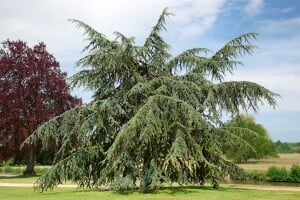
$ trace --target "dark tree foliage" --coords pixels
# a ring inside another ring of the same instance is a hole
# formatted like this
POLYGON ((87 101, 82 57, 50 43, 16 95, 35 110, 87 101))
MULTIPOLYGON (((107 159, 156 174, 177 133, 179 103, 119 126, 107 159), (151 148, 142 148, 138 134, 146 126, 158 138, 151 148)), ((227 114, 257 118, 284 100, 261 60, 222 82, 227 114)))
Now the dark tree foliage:
POLYGON ((22 150, 20 147, 24 140, 33 133, 34 130, 42 123, 47 121, 51 118, 64 112, 77 105, 81 105, 81 100, 71 96, 69 89, 66 83, 66 73, 62 73, 59 68, 59 64, 52 55, 47 52, 45 43, 40 43, 32 48, 28 47, 26 43, 21 41, 7 41, 3 42, 0 51, 0 160, 4 160, 13 157, 16 163, 26 160, 27 164, 27 168, 25 173, 34 173, 34 157, 35 151, 33 147, 26 145, 22 150))
POLYGON ((241 144, 231 145, 224 148, 224 152, 227 158, 239 163, 243 162, 247 162, 247 160, 252 158, 255 159, 260 159, 266 157, 275 157, 277 156, 275 144, 272 142, 266 129, 263 125, 256 123, 253 116, 249 115, 242 115, 242 114, 225 123, 225 127, 236 127, 248 129, 254 132, 251 133, 237 132, 235 134, 242 139, 245 140, 245 144, 239 143, 241 144))
POLYGON ((70 20, 84 30, 89 44, 83 49, 89 53, 77 62, 84 69, 73 76, 72 81, 73 86, 83 86, 94 91, 94 99, 91 103, 70 110, 42 125, 35 132, 26 142, 31 144, 41 138, 45 147, 49 146, 50 138, 62 144, 55 158, 55 164, 49 171, 39 178, 36 184, 41 190, 52 188, 68 178, 83 187, 92 187, 107 186, 115 190, 122 189, 139 188, 143 190, 149 190, 158 188, 167 183, 192 184, 203 184, 205 180, 210 180, 214 187, 218 187, 218 179, 236 169, 234 165, 226 160, 222 152, 222 148, 225 143, 239 142, 239 138, 232 133, 240 128, 225 128, 220 126, 222 112, 237 114, 240 109, 257 111, 261 101, 265 101, 272 106, 276 105, 276 94, 255 83, 245 81, 223 82, 227 73, 231 73, 241 62, 236 59, 241 56, 251 53, 254 47, 250 44, 250 40, 257 37, 257 33, 250 33, 242 35, 228 42, 225 46, 215 53, 210 52, 207 48, 197 48, 189 49, 174 57, 169 54, 170 47, 161 36, 161 31, 165 29, 165 18, 171 14, 165 9, 142 46, 136 46, 132 37, 127 37, 115 31, 116 39, 110 40, 82 21, 70 20), (184 69, 186 74, 180 74, 184 69))

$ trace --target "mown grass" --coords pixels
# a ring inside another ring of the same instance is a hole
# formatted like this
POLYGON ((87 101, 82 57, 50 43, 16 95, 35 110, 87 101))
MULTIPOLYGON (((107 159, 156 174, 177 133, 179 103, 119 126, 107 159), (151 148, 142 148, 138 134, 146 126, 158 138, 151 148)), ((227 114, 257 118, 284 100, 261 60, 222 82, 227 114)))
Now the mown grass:
POLYGON ((284 199, 287 200, 296 200, 300 199, 300 192, 276 191, 265 191, 241 189, 232 189, 226 188, 215 190, 209 187, 196 187, 176 188, 172 188, 164 189, 160 190, 155 193, 148 193, 144 194, 136 191, 127 193, 121 193, 110 191, 89 190, 79 189, 62 188, 58 188, 52 191, 48 191, 43 193, 34 192, 32 188, 24 188, 4 187, 0 187, 0 199, 11 200, 58 200, 56 199, 64 200, 79 200, 96 199, 123 200, 136 199, 141 200, 145 199, 149 200, 153 199, 168 200, 174 199, 179 200, 183 199, 196 200, 206 199, 215 200, 247 200, 251 199, 278 200, 284 199))
POLYGON ((274 166, 279 167, 292 168, 290 167, 294 164, 300 165, 300 153, 290 153, 288 154, 279 154, 279 158, 272 158, 256 160, 252 159, 247 162, 248 163, 239 164, 240 167, 246 170, 261 170, 265 171, 270 167, 274 166))
MULTIPOLYGON (((163 189, 151 194, 144 194, 136 191, 125 193, 121 193, 110 191, 104 191, 83 189, 65 188, 56 188, 52 191, 49 191, 42 193, 34 191, 32 187, 0 187, 0 199, 15 200, 26 200, 28 199, 33 200, 38 199, 53 200, 59 199, 66 200, 70 199, 74 200, 93 199, 107 199, 111 200, 118 199, 122 200, 131 199, 147 200, 154 199, 166 200, 171 199, 189 199, 194 200, 198 199, 225 200, 246 200, 253 199, 276 200, 282 199, 289 200, 300 199, 300 191, 267 191, 243 189, 231 188, 222 188, 218 190, 215 190, 210 187, 188 187, 180 188, 176 187, 163 189)), ((269 166, 289 167, 293 164, 300 164, 300 154, 280 154, 280 158, 257 160, 251 160, 250 163, 243 164, 240 166, 246 170, 259 170, 263 171, 268 169, 269 166)), ((2 176, 0 174, 0 183, 24 183, 33 184, 39 176, 31 176, 31 177, 19 175, 14 177, 2 176)))
POLYGON ((7 176, 3 175, 1 176, 0 174, 0 183, 24 183, 33 184, 38 178, 38 176, 25 176, 21 175, 17 176, 7 176))

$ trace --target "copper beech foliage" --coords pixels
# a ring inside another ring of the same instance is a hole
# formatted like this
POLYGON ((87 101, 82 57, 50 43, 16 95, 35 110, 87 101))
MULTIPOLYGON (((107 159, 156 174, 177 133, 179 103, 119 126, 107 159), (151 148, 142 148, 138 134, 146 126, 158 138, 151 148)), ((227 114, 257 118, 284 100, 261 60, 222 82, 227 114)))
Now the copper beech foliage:
POLYGON ((19 161, 26 156, 28 148, 20 149, 20 145, 40 124, 61 113, 77 105, 81 105, 81 99, 71 96, 69 88, 66 82, 66 73, 61 72, 59 64, 54 57, 54 56, 47 52, 45 43, 40 43, 30 48, 24 41, 13 41, 7 40, 2 43, 0 50, 0 161, 12 157, 19 161))

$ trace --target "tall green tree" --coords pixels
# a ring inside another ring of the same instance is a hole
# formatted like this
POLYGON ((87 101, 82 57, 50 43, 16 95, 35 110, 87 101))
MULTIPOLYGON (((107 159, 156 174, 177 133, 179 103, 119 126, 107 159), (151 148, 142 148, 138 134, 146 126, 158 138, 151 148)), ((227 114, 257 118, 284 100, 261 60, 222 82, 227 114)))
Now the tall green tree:
POLYGON ((222 152, 222 144, 240 141, 231 132, 237 130, 220 127, 222 112, 237 114, 240 109, 257 111, 261 101, 265 101, 272 106, 276 105, 276 94, 255 83, 244 81, 224 82, 224 77, 242 63, 237 60, 240 56, 251 53, 254 48, 249 41, 257 37, 257 33, 248 33, 240 36, 228 42, 225 46, 215 53, 205 48, 197 48, 189 49, 174 57, 169 54, 170 47, 161 36, 161 32, 165 29, 165 18, 171 14, 165 9, 142 46, 136 46, 132 37, 127 37, 115 31, 116 38, 112 41, 82 21, 70 20, 78 26, 84 29, 89 43, 84 49, 89 54, 78 61, 78 65, 84 68, 72 77, 72 86, 83 86, 94 91, 94 100, 89 104, 72 109, 53 119, 38 128, 32 136, 28 138, 27 142, 32 143, 39 139, 43 140, 44 146, 49 146, 50 139, 54 139, 61 147, 57 153, 53 167, 37 180, 36 186, 42 189, 52 188, 66 179, 70 179, 84 187, 108 186, 114 189, 120 189, 139 188, 143 190, 156 189, 164 183, 177 183, 181 184, 202 183, 207 179, 211 181, 214 187, 218 187, 218 181, 220 177, 234 169, 234 165, 226 160, 222 152), (184 69, 186 74, 180 74, 184 69))
POLYGON ((235 145, 234 144, 226 147, 224 149, 226 157, 238 163, 245 162, 249 159, 253 158, 256 159, 260 159, 266 157, 277 157, 276 149, 275 145, 270 138, 268 133, 265 127, 261 124, 256 123, 254 117, 250 115, 242 115, 242 114, 225 123, 225 127, 236 127, 248 129, 254 132, 252 133, 234 132, 239 137, 245 140, 245 143, 239 143, 235 145))

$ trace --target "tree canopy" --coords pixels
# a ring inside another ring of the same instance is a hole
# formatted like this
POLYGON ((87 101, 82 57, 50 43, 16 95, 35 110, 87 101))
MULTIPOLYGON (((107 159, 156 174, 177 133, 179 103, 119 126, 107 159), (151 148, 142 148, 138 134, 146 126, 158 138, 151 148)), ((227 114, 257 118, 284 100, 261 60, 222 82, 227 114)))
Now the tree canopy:
POLYGON ((246 128, 254 132, 252 133, 234 132, 239 137, 245 140, 244 144, 241 143, 236 145, 232 145, 225 147, 225 154, 227 158, 231 159, 236 162, 240 163, 241 162, 245 162, 249 159, 253 158, 256 159, 260 159, 266 157, 277 157, 276 149, 275 145, 270 138, 268 133, 265 127, 261 124, 256 123, 254 117, 250 115, 242 115, 242 114, 225 123, 225 127, 235 127, 246 128))
POLYGON ((4 160, 8 158, 13 157, 16 163, 25 160, 29 163, 27 170, 28 173, 33 173, 33 150, 31 146, 27 146, 21 150, 20 146, 27 137, 32 134, 35 129, 42 123, 47 121, 51 118, 64 112, 77 105, 81 105, 81 100, 71 96, 69 88, 66 83, 66 73, 62 73, 59 68, 59 64, 52 55, 47 52, 45 43, 40 43, 32 48, 28 47, 26 43, 21 41, 10 41, 8 40, 3 42, 0 51, 0 145, 0 160, 4 160))
POLYGON ((221 117, 223 112, 238 114, 240 109, 257 111, 261 102, 266 102, 272 106, 276 105, 276 94, 258 84, 245 81, 223 82, 226 74, 231 73, 237 66, 243 64, 237 58, 251 53, 254 48, 249 41, 257 37, 257 33, 248 33, 233 39, 218 51, 214 53, 205 48, 191 48, 172 58, 169 52, 170 47, 160 33, 165 30, 165 18, 171 14, 165 9, 143 44, 139 47, 135 43, 133 37, 127 37, 119 32, 115 32, 116 39, 111 40, 82 21, 76 20, 69 20, 84 30, 88 44, 84 49, 88 54, 76 63, 84 68, 72 77, 72 86, 82 86, 94 91, 94 100, 88 104, 70 110, 42 125, 27 139, 26 143, 32 143, 41 138, 45 147, 49 146, 50 137, 62 145, 57 153, 53 167, 37 180, 36 186, 43 190, 54 187, 69 178, 82 187, 93 187, 106 186, 116 190, 121 189, 139 188, 143 190, 156 189, 166 183, 193 184, 202 184, 206 180, 211 180, 213 187, 218 187, 219 178, 235 169, 233 164, 225 159, 221 149, 225 143, 240 141, 232 132, 239 128, 232 128, 228 129, 221 126, 221 117), (182 69, 187 73, 181 74, 182 69))

